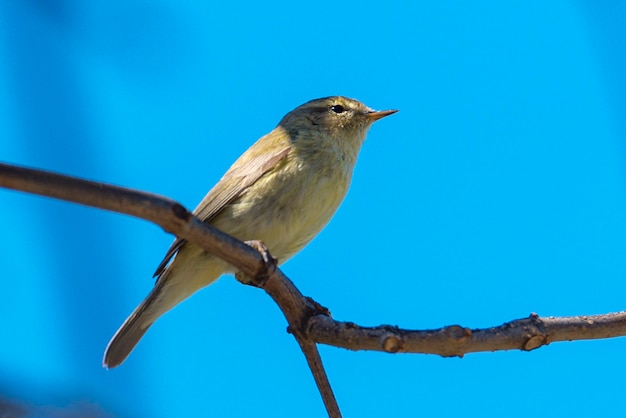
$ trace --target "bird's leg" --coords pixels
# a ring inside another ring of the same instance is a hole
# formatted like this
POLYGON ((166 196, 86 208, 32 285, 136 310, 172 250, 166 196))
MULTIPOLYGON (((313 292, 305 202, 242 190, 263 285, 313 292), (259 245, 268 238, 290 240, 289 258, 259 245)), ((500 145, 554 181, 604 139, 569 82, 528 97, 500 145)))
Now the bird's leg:
POLYGON ((243 284, 262 288, 272 272, 276 270, 278 262, 278 260, 270 254, 269 250, 263 242, 259 240, 252 240, 250 241, 245 241, 245 244, 257 250, 261 255, 263 259, 263 264, 260 270, 256 273, 255 277, 249 277, 242 272, 238 272, 234 275, 236 279, 243 284))

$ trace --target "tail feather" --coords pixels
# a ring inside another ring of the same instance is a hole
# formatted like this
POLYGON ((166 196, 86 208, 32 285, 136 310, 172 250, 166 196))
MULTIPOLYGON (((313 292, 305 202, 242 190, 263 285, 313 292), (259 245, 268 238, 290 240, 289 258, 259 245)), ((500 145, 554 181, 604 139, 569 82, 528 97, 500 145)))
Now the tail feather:
POLYGON ((156 308, 162 291, 162 281, 159 281, 147 297, 133 312, 125 321, 111 339, 105 351, 103 362, 103 366, 107 368, 113 368, 119 366, 128 356, 149 328, 164 311, 158 312, 156 308))
POLYGON ((190 296, 198 290, 214 282, 220 275, 229 270, 229 265, 215 257, 207 254, 199 247, 187 245, 180 250, 175 259, 161 274, 155 286, 145 299, 126 320, 115 334, 106 348, 103 360, 103 367, 112 368, 119 366, 128 356, 149 328, 159 317, 190 296))

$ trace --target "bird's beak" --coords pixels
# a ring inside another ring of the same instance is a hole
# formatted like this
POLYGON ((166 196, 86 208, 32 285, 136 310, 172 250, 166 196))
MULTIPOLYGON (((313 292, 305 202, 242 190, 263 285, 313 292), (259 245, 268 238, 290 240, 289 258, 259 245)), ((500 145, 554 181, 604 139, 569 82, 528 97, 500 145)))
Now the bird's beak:
POLYGON ((399 111, 397 110, 385 110, 383 111, 372 111, 368 112, 368 118, 369 118, 371 122, 373 122, 390 115, 395 113, 399 111))

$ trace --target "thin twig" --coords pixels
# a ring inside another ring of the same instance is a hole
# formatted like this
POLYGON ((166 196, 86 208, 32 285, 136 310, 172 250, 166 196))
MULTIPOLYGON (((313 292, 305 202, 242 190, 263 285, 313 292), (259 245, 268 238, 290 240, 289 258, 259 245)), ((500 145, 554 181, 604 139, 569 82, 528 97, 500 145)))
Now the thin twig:
POLYGON ((295 338, 304 354, 330 418, 341 418, 341 413, 326 373, 315 342, 309 339, 306 334, 306 330, 309 319, 313 316, 327 312, 312 300, 304 296, 295 286, 276 266, 276 261, 270 254, 268 248, 261 242, 254 241, 246 243, 259 251, 266 263, 264 270, 258 272, 253 278, 237 274, 236 279, 245 284, 252 284, 257 287, 263 288, 266 292, 278 305, 289 323, 289 331, 295 338))
POLYGON ((372 350, 393 353, 400 352, 409 353, 437 354, 445 357, 456 356, 460 357, 468 353, 517 349, 527 351, 535 349, 553 342, 617 337, 626 335, 626 311, 608 314, 567 317, 540 317, 536 314, 532 314, 527 318, 518 319, 494 327, 483 329, 472 329, 454 325, 432 330, 407 330, 392 326, 362 327, 350 322, 340 322, 323 315, 312 317, 308 324, 308 336, 316 342, 353 350, 372 350))
POLYGON ((330 418, 340 418, 342 416, 323 365, 316 343, 304 338, 295 333, 295 337, 299 344, 301 349, 305 356, 309 367, 313 372, 316 383, 325 405, 327 411, 330 418))

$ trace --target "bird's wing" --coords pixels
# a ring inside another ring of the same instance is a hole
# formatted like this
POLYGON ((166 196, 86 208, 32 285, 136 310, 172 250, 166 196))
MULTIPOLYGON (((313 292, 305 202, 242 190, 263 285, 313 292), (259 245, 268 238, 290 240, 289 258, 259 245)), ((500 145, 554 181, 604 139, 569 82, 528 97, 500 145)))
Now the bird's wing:
MULTIPOLYGON (((278 129, 274 133, 273 141, 263 141, 264 137, 259 140, 236 161, 217 184, 210 190, 193 212, 194 215, 204 222, 209 222, 217 216, 227 205, 240 196, 262 176, 273 169, 278 163, 286 157, 291 149, 291 142, 287 133, 278 129)), ((154 276, 160 276, 170 260, 187 241, 178 237, 170 247, 163 260, 156 269, 154 276)))

